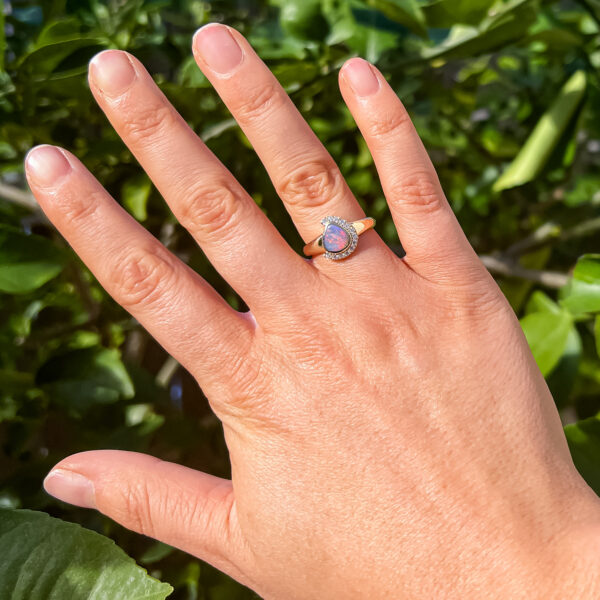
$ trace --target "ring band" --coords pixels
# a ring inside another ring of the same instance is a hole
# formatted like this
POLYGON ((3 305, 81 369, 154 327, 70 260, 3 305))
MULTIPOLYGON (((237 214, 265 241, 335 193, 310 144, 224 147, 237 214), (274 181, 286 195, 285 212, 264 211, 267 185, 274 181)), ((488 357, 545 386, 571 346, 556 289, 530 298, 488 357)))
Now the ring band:
POLYGON ((339 217, 333 216, 328 216, 321 220, 324 227, 323 233, 312 241, 304 246, 304 254, 311 256, 322 254, 327 258, 331 260, 339 260, 345 258, 354 252, 358 243, 358 236, 368 230, 375 226, 375 219, 369 217, 352 222, 349 222, 339 217))

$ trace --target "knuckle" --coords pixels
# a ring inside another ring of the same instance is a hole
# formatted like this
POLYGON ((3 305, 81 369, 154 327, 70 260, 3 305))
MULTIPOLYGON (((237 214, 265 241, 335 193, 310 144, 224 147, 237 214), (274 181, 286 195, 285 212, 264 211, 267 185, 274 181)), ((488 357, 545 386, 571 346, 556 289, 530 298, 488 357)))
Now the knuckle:
POLYGON ((281 429, 280 416, 274 403, 270 401, 270 391, 266 386, 266 374, 269 368, 261 353, 251 352, 253 360, 249 360, 247 356, 243 356, 239 353, 228 361, 228 383, 223 386, 222 394, 215 394, 210 402, 215 414, 230 427, 237 428, 241 422, 247 425, 253 424, 264 430, 274 430, 281 429))
POLYGON ((177 216, 181 225, 193 234, 203 239, 209 239, 217 236, 221 239, 230 231, 234 230, 244 201, 241 192, 228 182, 216 182, 210 185, 202 184, 187 192, 188 200, 183 202, 177 216))
POLYGON ((413 212, 426 213, 432 213, 436 212, 443 207, 444 203, 443 196, 437 177, 433 172, 425 171, 416 171, 399 176, 398 180, 392 184, 391 189, 388 191, 394 203, 401 208, 404 213, 409 214, 413 212))
POLYGON ((514 316, 512 309, 507 302, 505 297, 489 275, 489 284, 485 279, 485 275, 488 275, 483 268, 481 271, 473 274, 473 278, 478 276, 479 279, 472 289, 466 305, 470 315, 478 316, 487 319, 493 315, 509 315, 514 316))
POLYGON ((240 125, 243 126, 264 117, 269 113, 283 105, 287 98, 282 89, 277 81, 273 81, 268 83, 247 91, 242 100, 235 104, 232 111, 240 125))
POLYGON ((155 537, 155 519, 153 514, 150 491, 145 480, 141 479, 138 481, 129 483, 121 491, 123 511, 128 527, 144 535, 151 537, 155 537))
POLYGON ((381 115, 372 121, 368 128, 368 135, 374 138, 387 138, 403 132, 407 126, 411 126, 411 121, 409 115, 405 109, 391 111, 390 113, 381 115))
POLYGON ((146 106, 132 108, 129 115, 125 115, 122 125, 122 138, 133 144, 144 143, 150 139, 155 138, 160 135, 162 131, 167 132, 172 131, 173 117, 170 107, 161 102, 154 102, 146 106))
POLYGON ((261 395, 263 386, 264 370, 261 375, 261 369, 259 368, 245 357, 240 354, 236 354, 235 356, 231 356, 228 362, 228 374, 229 382, 233 384, 232 389, 224 402, 239 409, 243 408, 249 401, 250 398, 261 395))
POLYGON ((340 197, 344 193, 345 185, 342 175, 333 161, 322 160, 303 164, 294 168, 284 176, 278 186, 278 192, 284 201, 292 206, 305 206, 309 208, 321 206, 329 200, 340 197))
POLYGON ((172 256, 164 249, 156 245, 150 248, 135 248, 127 252, 125 257, 120 260, 116 261, 116 267, 112 275, 112 282, 115 288, 115 295, 121 305, 126 308, 132 308, 151 305, 160 299, 165 289, 169 289, 174 279, 176 270, 172 256))
POLYGON ((125 518, 129 527, 145 535, 155 538, 160 537, 161 531, 168 522, 174 522, 189 530, 197 519, 196 503, 185 502, 179 490, 171 488, 158 479, 139 478, 141 480, 131 482, 121 490, 121 501, 125 518))
POLYGON ((97 190, 88 191, 87 193, 80 193, 75 191, 57 195, 53 203, 53 208, 61 217, 69 222, 76 222, 81 223, 91 220, 94 216, 102 202, 104 202, 103 193, 97 190))
POLYGON ((483 324, 491 324, 495 322, 494 318, 503 316, 514 317, 514 312, 506 300, 500 289, 482 265, 478 265, 475 260, 468 265, 463 265, 459 278, 454 277, 450 283, 452 287, 452 294, 446 295, 444 302, 449 314, 449 320, 459 323, 483 324))

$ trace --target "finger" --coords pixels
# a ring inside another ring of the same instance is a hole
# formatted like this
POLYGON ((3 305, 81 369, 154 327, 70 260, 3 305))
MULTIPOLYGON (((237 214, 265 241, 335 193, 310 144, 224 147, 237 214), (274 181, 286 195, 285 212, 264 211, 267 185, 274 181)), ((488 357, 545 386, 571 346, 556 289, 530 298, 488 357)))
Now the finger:
POLYGON ((134 316, 157 340, 170 353, 196 376, 214 373, 217 365, 227 362, 227 356, 242 353, 250 342, 252 326, 226 303, 203 279, 173 255, 114 201, 77 158, 63 149, 46 145, 33 148, 26 157, 26 174, 31 190, 45 213, 95 275, 111 296, 134 316))
MULTIPOLYGON (((193 45, 194 55, 199 66, 213 85, 252 144, 268 172, 278 193, 295 223, 298 231, 306 243, 322 233, 321 219, 328 215, 336 215, 350 221, 362 218, 366 215, 350 190, 336 164, 298 111, 273 74, 259 58, 240 33, 223 25, 211 24, 200 29, 194 36, 193 45)), ((375 232, 365 233, 364 239, 379 240, 375 232)))
POLYGON ((80 452, 62 460, 50 472, 44 481, 44 488, 48 493, 65 502, 86 508, 94 508, 129 529, 156 539, 185 551, 202 559, 239 580, 247 580, 239 566, 244 562, 243 545, 236 515, 236 508, 231 481, 216 477, 140 453, 111 450, 80 452))
POLYGON ((292 250, 269 220, 223 165, 209 150, 168 101, 140 62, 125 52, 109 50, 97 54, 90 63, 89 80, 93 94, 117 132, 139 161, 167 202, 180 223, 192 234, 214 266, 243 298, 258 318, 260 312, 270 314, 278 309, 285 300, 294 297, 298 277, 310 271, 307 264, 292 250))
POLYGON ((340 86, 344 99, 355 119, 373 156, 391 212, 403 247, 406 252, 405 261, 417 272, 428 278, 446 280, 461 272, 466 264, 479 269, 479 262, 444 196, 436 172, 420 139, 402 103, 377 69, 362 59, 357 58, 349 60, 340 71, 340 86))

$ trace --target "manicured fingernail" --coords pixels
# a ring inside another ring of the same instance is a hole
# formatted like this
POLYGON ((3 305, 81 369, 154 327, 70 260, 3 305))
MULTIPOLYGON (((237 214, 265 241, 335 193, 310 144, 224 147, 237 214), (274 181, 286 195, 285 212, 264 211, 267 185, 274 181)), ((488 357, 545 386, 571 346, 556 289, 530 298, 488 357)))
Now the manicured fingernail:
POLYGON ((99 87, 101 91, 110 96, 117 96, 125 92, 130 86, 136 77, 136 73, 131 62, 125 53, 117 50, 105 50, 94 56, 90 63, 90 74, 95 84, 99 87))
POLYGON ((25 163, 27 173, 32 176, 39 185, 45 186, 49 186, 57 182, 71 171, 71 166, 66 157, 59 148, 49 145, 39 145, 30 150, 26 156, 25 163))
POLYGON ((379 88, 379 81, 369 63, 363 59, 355 58, 348 62, 343 69, 343 75, 357 95, 362 96, 368 96, 377 92, 379 88))
POLYGON ((242 62, 243 54, 241 48, 228 30, 226 26, 215 24, 210 24, 199 29, 194 36, 193 44, 203 59, 212 70, 220 74, 226 74, 230 72, 242 62))
POLYGON ((81 474, 60 469, 55 469, 48 474, 44 481, 44 489, 51 495, 64 502, 86 508, 95 508, 95 495, 93 483, 81 474))

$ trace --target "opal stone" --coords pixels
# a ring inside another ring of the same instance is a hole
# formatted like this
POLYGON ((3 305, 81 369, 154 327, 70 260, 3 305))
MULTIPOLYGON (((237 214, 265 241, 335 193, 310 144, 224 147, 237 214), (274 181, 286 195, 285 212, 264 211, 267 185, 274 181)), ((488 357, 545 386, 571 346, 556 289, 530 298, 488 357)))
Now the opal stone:
POLYGON ((337 225, 329 223, 327 226, 323 235, 323 245, 326 250, 334 253, 343 251, 350 243, 350 237, 346 231, 337 225))

